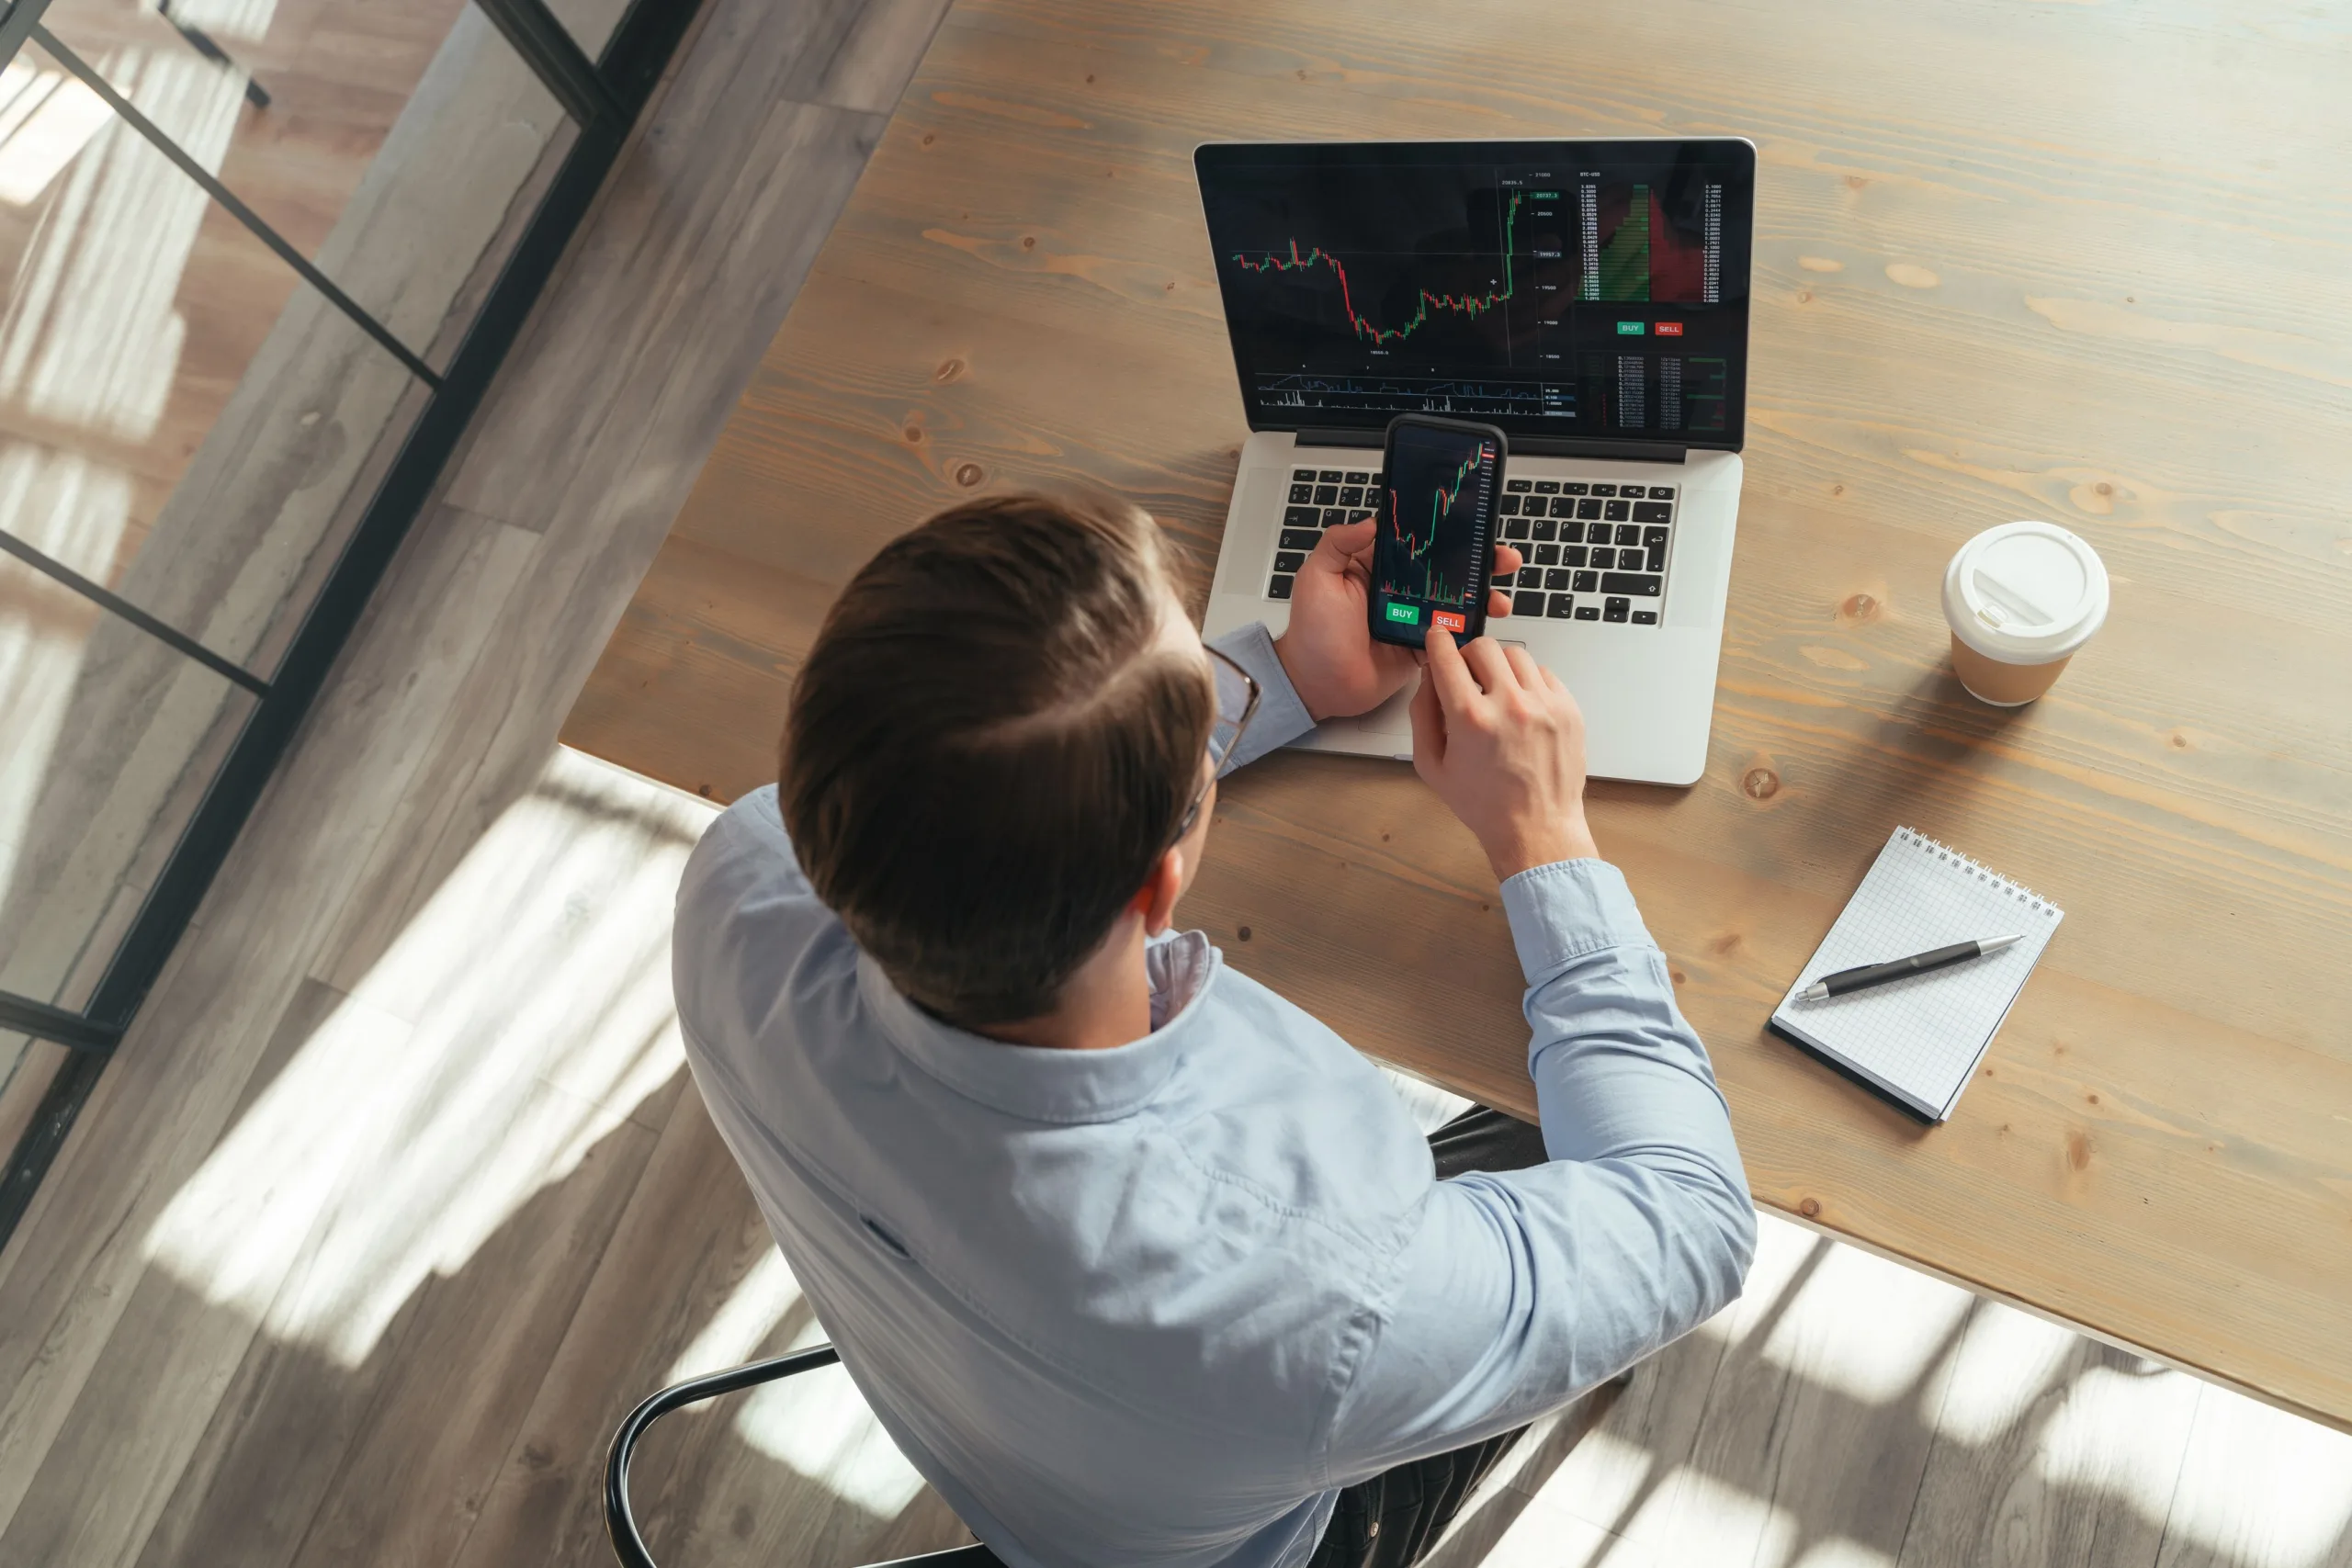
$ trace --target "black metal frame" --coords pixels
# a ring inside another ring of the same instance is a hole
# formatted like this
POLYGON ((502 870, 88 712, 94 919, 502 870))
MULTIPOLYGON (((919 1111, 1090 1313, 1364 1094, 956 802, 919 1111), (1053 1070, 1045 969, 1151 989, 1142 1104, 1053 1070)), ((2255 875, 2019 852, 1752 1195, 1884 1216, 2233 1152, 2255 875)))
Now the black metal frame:
POLYGON ((95 1084, 101 1066, 136 1015, 271 777, 401 541, 416 519, 698 9, 702 0, 635 0, 593 63, 540 0, 475 0, 572 116, 578 134, 444 372, 436 374, 353 301, 40 25, 50 0, 18 0, 0 20, 0 62, 34 39, 423 382, 427 400, 271 679, 241 670, 179 632, 17 540, 0 547, 255 694, 258 699, 103 974, 88 1004, 80 1013, 0 992, 0 1026, 71 1047, 0 1178, 0 1247, 5 1247, 95 1084))
MULTIPOLYGON (((622 1568, 657 1568, 634 1519, 628 1495, 628 1469, 636 1445, 654 1421, 683 1406, 838 1363, 838 1352, 829 1344, 762 1360, 673 1385, 644 1400, 627 1416, 616 1433, 608 1453, 605 1483, 605 1510, 608 1535, 622 1568)), ((1003 1568, 1001 1561, 986 1546, 978 1544, 879 1563, 874 1568, 910 1568, 919 1563, 933 1568, 1003 1568)))

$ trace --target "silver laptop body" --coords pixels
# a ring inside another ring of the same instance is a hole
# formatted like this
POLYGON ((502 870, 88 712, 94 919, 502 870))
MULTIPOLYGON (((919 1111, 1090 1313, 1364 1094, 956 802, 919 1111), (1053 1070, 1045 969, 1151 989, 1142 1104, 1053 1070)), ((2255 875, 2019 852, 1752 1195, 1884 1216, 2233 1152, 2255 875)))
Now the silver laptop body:
MULTIPOLYGON (((1587 718, 1593 775, 1687 786, 1704 772, 1740 489, 1754 151, 1744 140, 1204 145, 1194 157, 1252 433, 1243 448, 1203 631, 1212 637, 1260 620, 1282 635, 1292 576, 1322 528, 1368 513, 1387 418, 1420 411, 1498 423, 1510 438, 1498 531, 1528 561, 1510 581, 1513 615, 1488 620, 1489 635, 1521 644, 1571 687, 1587 718)), ((1309 749, 1409 759, 1408 688, 1369 716, 1329 721, 1296 744, 1309 749)))

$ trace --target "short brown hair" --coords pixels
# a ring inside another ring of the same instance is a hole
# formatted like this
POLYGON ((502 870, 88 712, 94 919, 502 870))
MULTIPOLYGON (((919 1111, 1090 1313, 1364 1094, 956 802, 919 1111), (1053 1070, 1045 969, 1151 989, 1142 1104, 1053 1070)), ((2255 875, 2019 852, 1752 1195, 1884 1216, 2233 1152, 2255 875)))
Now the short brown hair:
POLYGON ((1158 529, 1142 513, 1115 502, 1013 495, 976 501, 946 510, 888 545, 854 577, 828 615, 795 685, 783 742, 780 796, 785 823, 813 888, 901 991, 943 1020, 971 1028, 1047 1013, 1069 976, 1099 945, 1171 838, 1198 785, 1215 715, 1213 687, 1197 663, 1156 649, 1169 598, 1170 569, 1158 529))

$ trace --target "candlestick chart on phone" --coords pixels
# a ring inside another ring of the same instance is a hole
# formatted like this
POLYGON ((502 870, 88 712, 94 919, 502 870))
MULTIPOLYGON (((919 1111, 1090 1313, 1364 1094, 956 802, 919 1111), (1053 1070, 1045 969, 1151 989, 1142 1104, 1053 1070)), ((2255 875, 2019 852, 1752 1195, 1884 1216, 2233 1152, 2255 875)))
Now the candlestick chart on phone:
POLYGON ((1486 446, 1476 446, 1448 478, 1441 463, 1417 475, 1408 472, 1393 474, 1379 515, 1385 536, 1381 542, 1382 592, 1391 596, 1437 604, 1467 604, 1470 597, 1470 551, 1459 527, 1448 528, 1469 479, 1487 455, 1486 446))

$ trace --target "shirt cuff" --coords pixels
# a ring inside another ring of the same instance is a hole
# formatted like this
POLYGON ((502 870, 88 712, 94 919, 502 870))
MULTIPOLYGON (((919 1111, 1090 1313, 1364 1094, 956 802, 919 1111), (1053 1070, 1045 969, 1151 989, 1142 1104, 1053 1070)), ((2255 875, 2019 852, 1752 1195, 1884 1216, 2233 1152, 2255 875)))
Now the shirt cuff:
POLYGON ((1235 661, 1257 682, 1261 692, 1258 709, 1220 771, 1220 776, 1254 761, 1273 750, 1311 734, 1316 727, 1282 664, 1264 623, 1254 623, 1210 640, 1210 645, 1235 661))
POLYGON ((1622 872, 1603 860, 1586 858, 1539 865, 1515 874, 1501 884, 1502 900, 1526 983, 1537 986, 1572 961, 1603 950, 1625 946, 1655 947, 1622 872))

